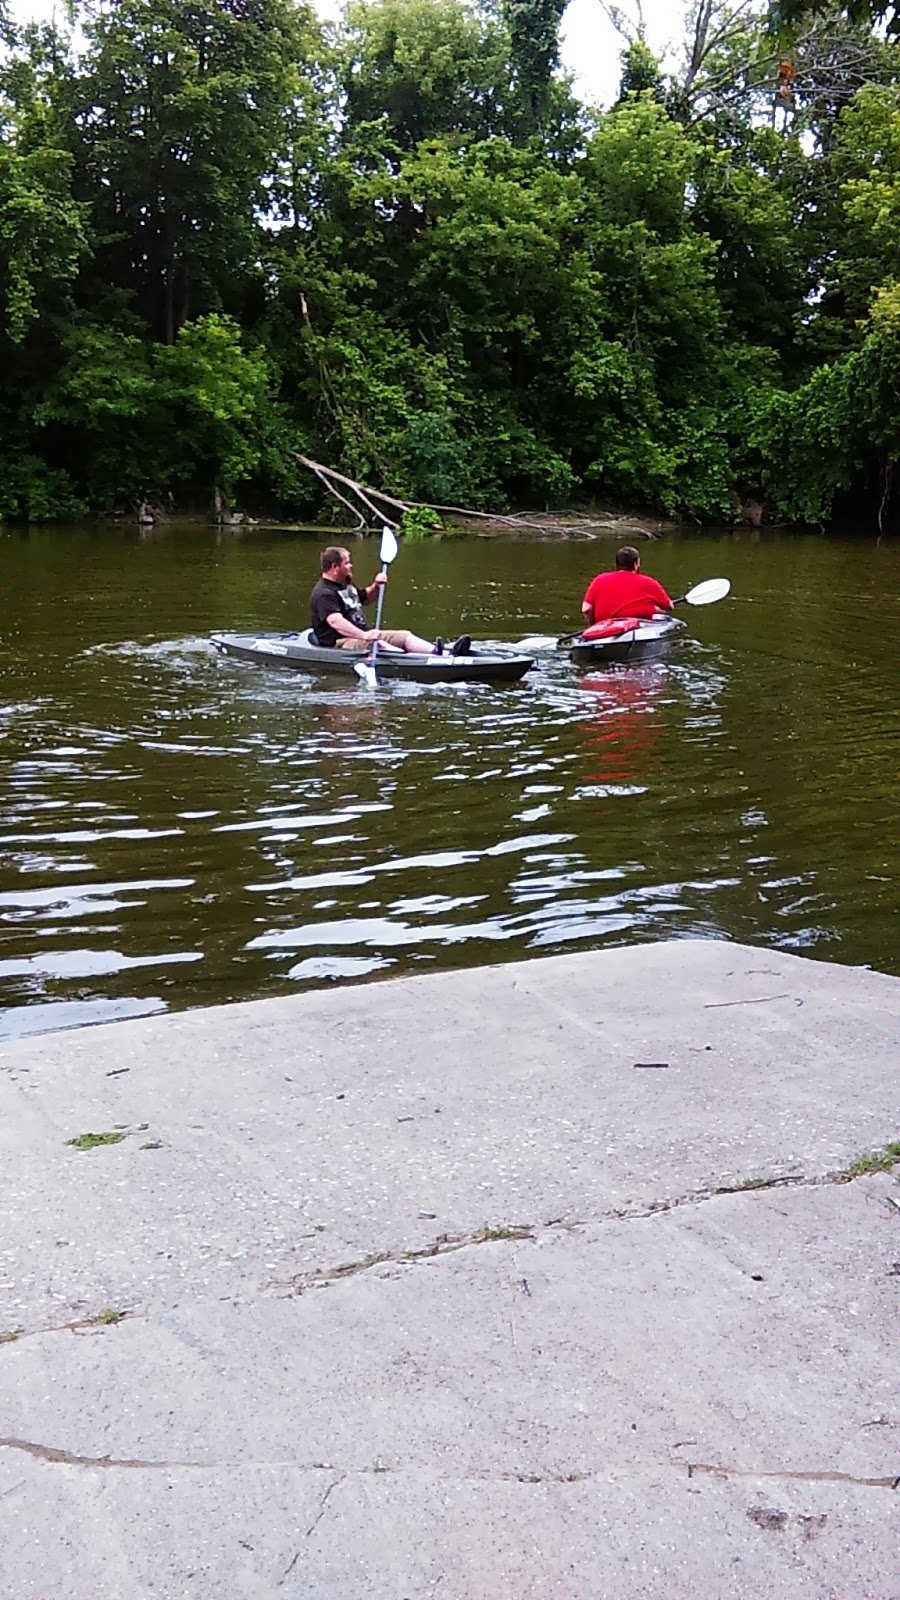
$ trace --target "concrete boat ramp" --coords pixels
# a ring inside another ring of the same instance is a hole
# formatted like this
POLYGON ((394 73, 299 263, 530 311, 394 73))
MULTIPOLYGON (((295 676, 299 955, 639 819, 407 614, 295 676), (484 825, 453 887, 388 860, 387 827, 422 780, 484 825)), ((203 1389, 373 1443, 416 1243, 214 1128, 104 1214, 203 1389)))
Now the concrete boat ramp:
POLYGON ((14 1041, 0 1056, 0 1594, 4 1600, 427 1600, 794 1600, 895 1600, 900 1594, 900 1170, 885 1152, 899 1137, 900 980, 723 942, 693 940, 390 981, 14 1041))

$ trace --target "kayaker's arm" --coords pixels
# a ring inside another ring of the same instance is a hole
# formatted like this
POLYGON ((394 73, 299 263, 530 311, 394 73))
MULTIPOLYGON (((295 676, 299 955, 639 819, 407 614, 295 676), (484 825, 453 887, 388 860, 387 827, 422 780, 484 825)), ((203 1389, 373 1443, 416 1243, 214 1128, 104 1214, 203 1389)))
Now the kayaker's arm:
POLYGON ((326 623, 340 636, 366 643, 370 643, 379 638, 379 630, 374 629, 366 630, 360 629, 341 612, 335 611, 327 616, 326 623))

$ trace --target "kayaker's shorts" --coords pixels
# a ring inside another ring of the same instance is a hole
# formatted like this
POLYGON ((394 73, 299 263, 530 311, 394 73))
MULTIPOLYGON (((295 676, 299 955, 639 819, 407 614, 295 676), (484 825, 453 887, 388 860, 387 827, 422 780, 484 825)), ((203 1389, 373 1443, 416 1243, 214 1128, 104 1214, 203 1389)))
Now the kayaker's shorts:
MULTIPOLYGON (((407 649, 408 642, 411 636, 408 630, 383 630, 379 645, 386 644, 400 650, 407 649)), ((353 638, 339 637, 336 641, 334 648, 354 650, 362 652, 368 652, 372 647, 369 643, 353 638)))

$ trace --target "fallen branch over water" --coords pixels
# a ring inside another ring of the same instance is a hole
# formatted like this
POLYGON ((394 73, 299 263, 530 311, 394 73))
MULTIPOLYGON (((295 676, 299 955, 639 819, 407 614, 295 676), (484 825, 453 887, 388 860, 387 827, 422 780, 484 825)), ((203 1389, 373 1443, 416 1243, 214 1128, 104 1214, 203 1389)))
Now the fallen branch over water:
POLYGON ((464 507, 402 499, 366 485, 295 451, 296 459, 316 476, 323 485, 338 501, 349 509, 356 520, 359 531, 368 527, 367 519, 336 485, 341 485, 359 500, 376 522, 391 521, 398 523, 405 512, 420 509, 480 520, 516 529, 525 529, 547 533, 546 524, 518 516, 496 513, 487 513, 464 507), (400 513, 400 517, 387 515, 380 505, 400 513))

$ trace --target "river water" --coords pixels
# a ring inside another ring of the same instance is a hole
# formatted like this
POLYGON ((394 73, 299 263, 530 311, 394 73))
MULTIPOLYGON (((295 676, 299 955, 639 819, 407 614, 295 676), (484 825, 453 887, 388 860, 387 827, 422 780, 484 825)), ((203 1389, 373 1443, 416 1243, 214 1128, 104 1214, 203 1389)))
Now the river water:
MULTIPOLYGON (((322 537, 253 530, 238 534, 170 528, 144 535, 124 528, 7 531, 0 536, 3 582, 0 597, 0 1034, 11 1035, 368 979, 675 937, 714 936, 899 973, 900 545, 871 540, 737 533, 679 535, 645 547, 643 564, 674 594, 711 575, 731 578, 733 596, 709 609, 683 610, 690 638, 665 664, 579 674, 564 654, 545 653, 521 684, 507 687, 337 684, 219 659, 206 642, 209 630, 302 626, 322 537)), ((586 582, 613 557, 607 542, 469 538, 405 544, 391 574, 383 623, 499 641, 575 628, 586 582)), ((377 570, 377 543, 351 540, 359 582, 377 570)))

